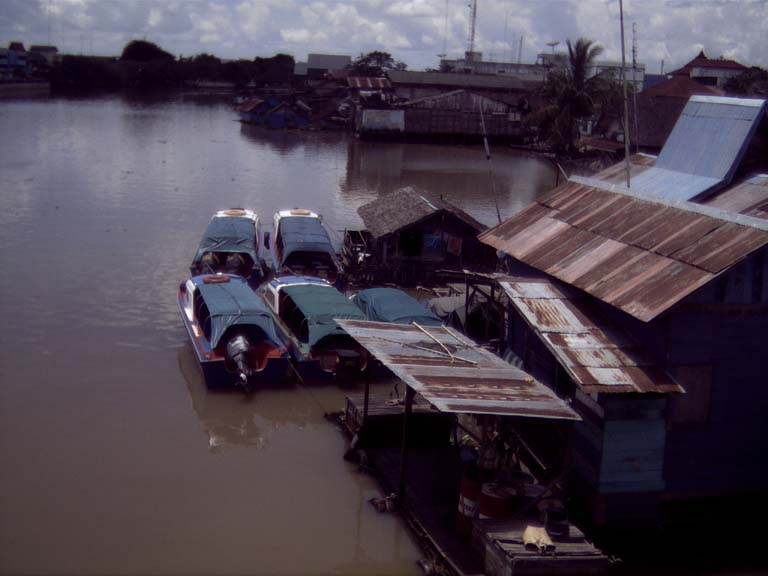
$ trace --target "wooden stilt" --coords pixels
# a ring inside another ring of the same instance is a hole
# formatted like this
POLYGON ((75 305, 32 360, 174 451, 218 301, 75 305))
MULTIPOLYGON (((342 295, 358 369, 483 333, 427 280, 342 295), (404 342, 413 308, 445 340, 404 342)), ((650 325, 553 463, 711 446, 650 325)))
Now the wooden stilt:
POLYGON ((415 392, 411 387, 406 385, 405 412, 404 410, 402 441, 401 453, 399 486, 398 493, 398 498, 402 504, 405 499, 405 491, 408 445, 408 431, 410 416, 412 412, 413 403, 415 392))

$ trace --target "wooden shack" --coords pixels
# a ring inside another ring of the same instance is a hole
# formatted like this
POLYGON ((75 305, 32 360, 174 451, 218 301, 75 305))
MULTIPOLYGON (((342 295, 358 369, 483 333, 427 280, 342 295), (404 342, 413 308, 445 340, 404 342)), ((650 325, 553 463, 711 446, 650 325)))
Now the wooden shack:
MULTIPOLYGON (((367 230, 366 241, 366 253, 371 256, 365 260, 363 273, 374 276, 375 281, 396 281, 406 284, 428 282, 433 279, 435 271, 442 268, 480 270, 495 267, 496 251, 478 241, 477 237, 486 227, 464 211, 451 204, 436 194, 411 187, 406 187, 390 193, 357 209, 367 230)), ((353 265, 350 272, 356 272, 353 265)))
POLYGON ((632 189, 623 188, 623 166, 611 167, 590 179, 574 177, 509 220, 484 233, 480 240, 508 254, 509 271, 517 276, 503 285, 509 300, 507 343, 528 371, 562 395, 569 396, 583 420, 574 426, 570 442, 572 487, 595 524, 616 525, 672 517, 675 512, 706 501, 709 512, 713 503, 749 498, 759 503, 768 491, 768 468, 762 459, 768 445, 766 364, 768 317, 768 183, 764 142, 768 131, 765 101, 694 97, 658 158, 638 156, 632 158, 632 189), (690 160, 694 169, 676 173, 674 166, 690 160))

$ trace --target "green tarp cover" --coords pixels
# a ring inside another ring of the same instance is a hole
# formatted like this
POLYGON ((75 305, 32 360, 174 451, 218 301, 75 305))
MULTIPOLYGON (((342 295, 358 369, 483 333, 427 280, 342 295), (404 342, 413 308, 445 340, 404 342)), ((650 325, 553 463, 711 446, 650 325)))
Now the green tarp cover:
POLYGON ((238 253, 247 253, 251 258, 253 262, 258 262, 255 245, 256 231, 253 221, 249 218, 237 217, 216 217, 211 219, 200 243, 192 263, 199 263, 201 259, 206 253, 215 252, 238 253))
POLYGON ((333 318, 366 320, 365 314, 351 301, 332 286, 318 285, 285 286, 284 290, 290 297, 308 321, 309 345, 312 346, 328 335, 345 333, 335 322, 333 318))
POLYGON ((254 325, 261 329, 268 340, 275 344, 280 342, 277 335, 273 318, 266 306, 262 301, 245 282, 234 281, 224 283, 200 284, 196 287, 200 292, 209 310, 211 321, 211 346, 215 348, 226 330, 233 325, 254 325))
POLYGON ((417 300, 401 290, 393 288, 372 288, 360 292, 353 297, 353 301, 366 315, 369 320, 405 324, 416 323, 427 326, 442 326, 442 321, 417 300))
POLYGON ((328 253, 334 262, 337 257, 329 236, 319 219, 299 216, 296 217, 285 217, 280 220, 279 228, 282 245, 281 250, 281 267, 285 262, 290 254, 297 251, 328 253))

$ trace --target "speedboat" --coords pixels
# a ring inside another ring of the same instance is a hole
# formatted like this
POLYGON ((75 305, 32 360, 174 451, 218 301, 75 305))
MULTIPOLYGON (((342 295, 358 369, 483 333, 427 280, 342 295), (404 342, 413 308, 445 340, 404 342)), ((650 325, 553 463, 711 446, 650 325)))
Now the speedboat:
POLYGON ((259 288, 259 293, 276 317, 278 332, 291 355, 297 373, 304 382, 331 379, 348 380, 360 375, 368 365, 368 352, 336 324, 335 319, 347 319, 366 320, 365 316, 359 308, 327 281, 312 277, 285 276, 273 279, 259 288))
POLYGON ((364 289, 350 298, 363 312, 369 321, 386 322, 402 324, 410 324, 414 323, 424 326, 440 326, 444 323, 423 304, 402 290, 388 287, 364 289))
POLYGON ((247 279, 252 285, 256 285, 263 278, 263 271, 260 263, 258 234, 259 220, 254 211, 241 209, 230 209, 216 212, 211 219, 204 233, 194 257, 190 270, 192 276, 206 274, 227 273, 240 275, 247 279))
POLYGON ((196 275, 180 285, 178 297, 179 308, 193 348, 207 385, 211 387, 238 385, 250 390, 255 384, 280 381, 288 376, 290 368, 288 351, 278 335, 273 315, 264 303, 242 277, 230 274, 196 275))
POLYGON ((280 211, 274 215, 272 244, 271 249, 274 270, 277 276, 293 275, 319 277, 341 288, 343 280, 343 268, 326 229, 323 224, 319 215, 311 211, 302 209, 280 211))

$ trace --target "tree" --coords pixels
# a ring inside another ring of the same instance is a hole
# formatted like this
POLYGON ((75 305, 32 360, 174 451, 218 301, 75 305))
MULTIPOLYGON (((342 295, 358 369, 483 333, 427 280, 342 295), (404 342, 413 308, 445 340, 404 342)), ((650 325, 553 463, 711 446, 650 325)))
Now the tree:
POLYGON ((753 97, 758 96, 763 97, 768 95, 768 71, 757 67, 752 67, 735 77, 729 78, 726 83, 725 88, 727 93, 753 97))
POLYGON ((595 111, 595 101, 612 102, 616 83, 612 78, 598 75, 588 77, 589 71, 595 60, 603 51, 603 47, 588 39, 579 38, 574 45, 569 38, 567 42, 569 55, 568 64, 565 68, 553 70, 549 73, 543 89, 543 95, 548 105, 529 117, 528 123, 538 126, 540 137, 548 139, 557 152, 563 151, 572 152, 576 150, 577 123, 579 119, 592 116, 595 111))
POLYGON ((176 60, 173 55, 163 50, 154 43, 143 40, 133 40, 124 47, 120 60, 127 61, 133 61, 148 62, 158 60, 176 60))
POLYGON ((361 54, 350 66, 350 75, 355 76, 381 77, 387 70, 405 70, 408 66, 404 63, 394 59, 390 53, 381 51, 373 51, 366 54, 361 54))

